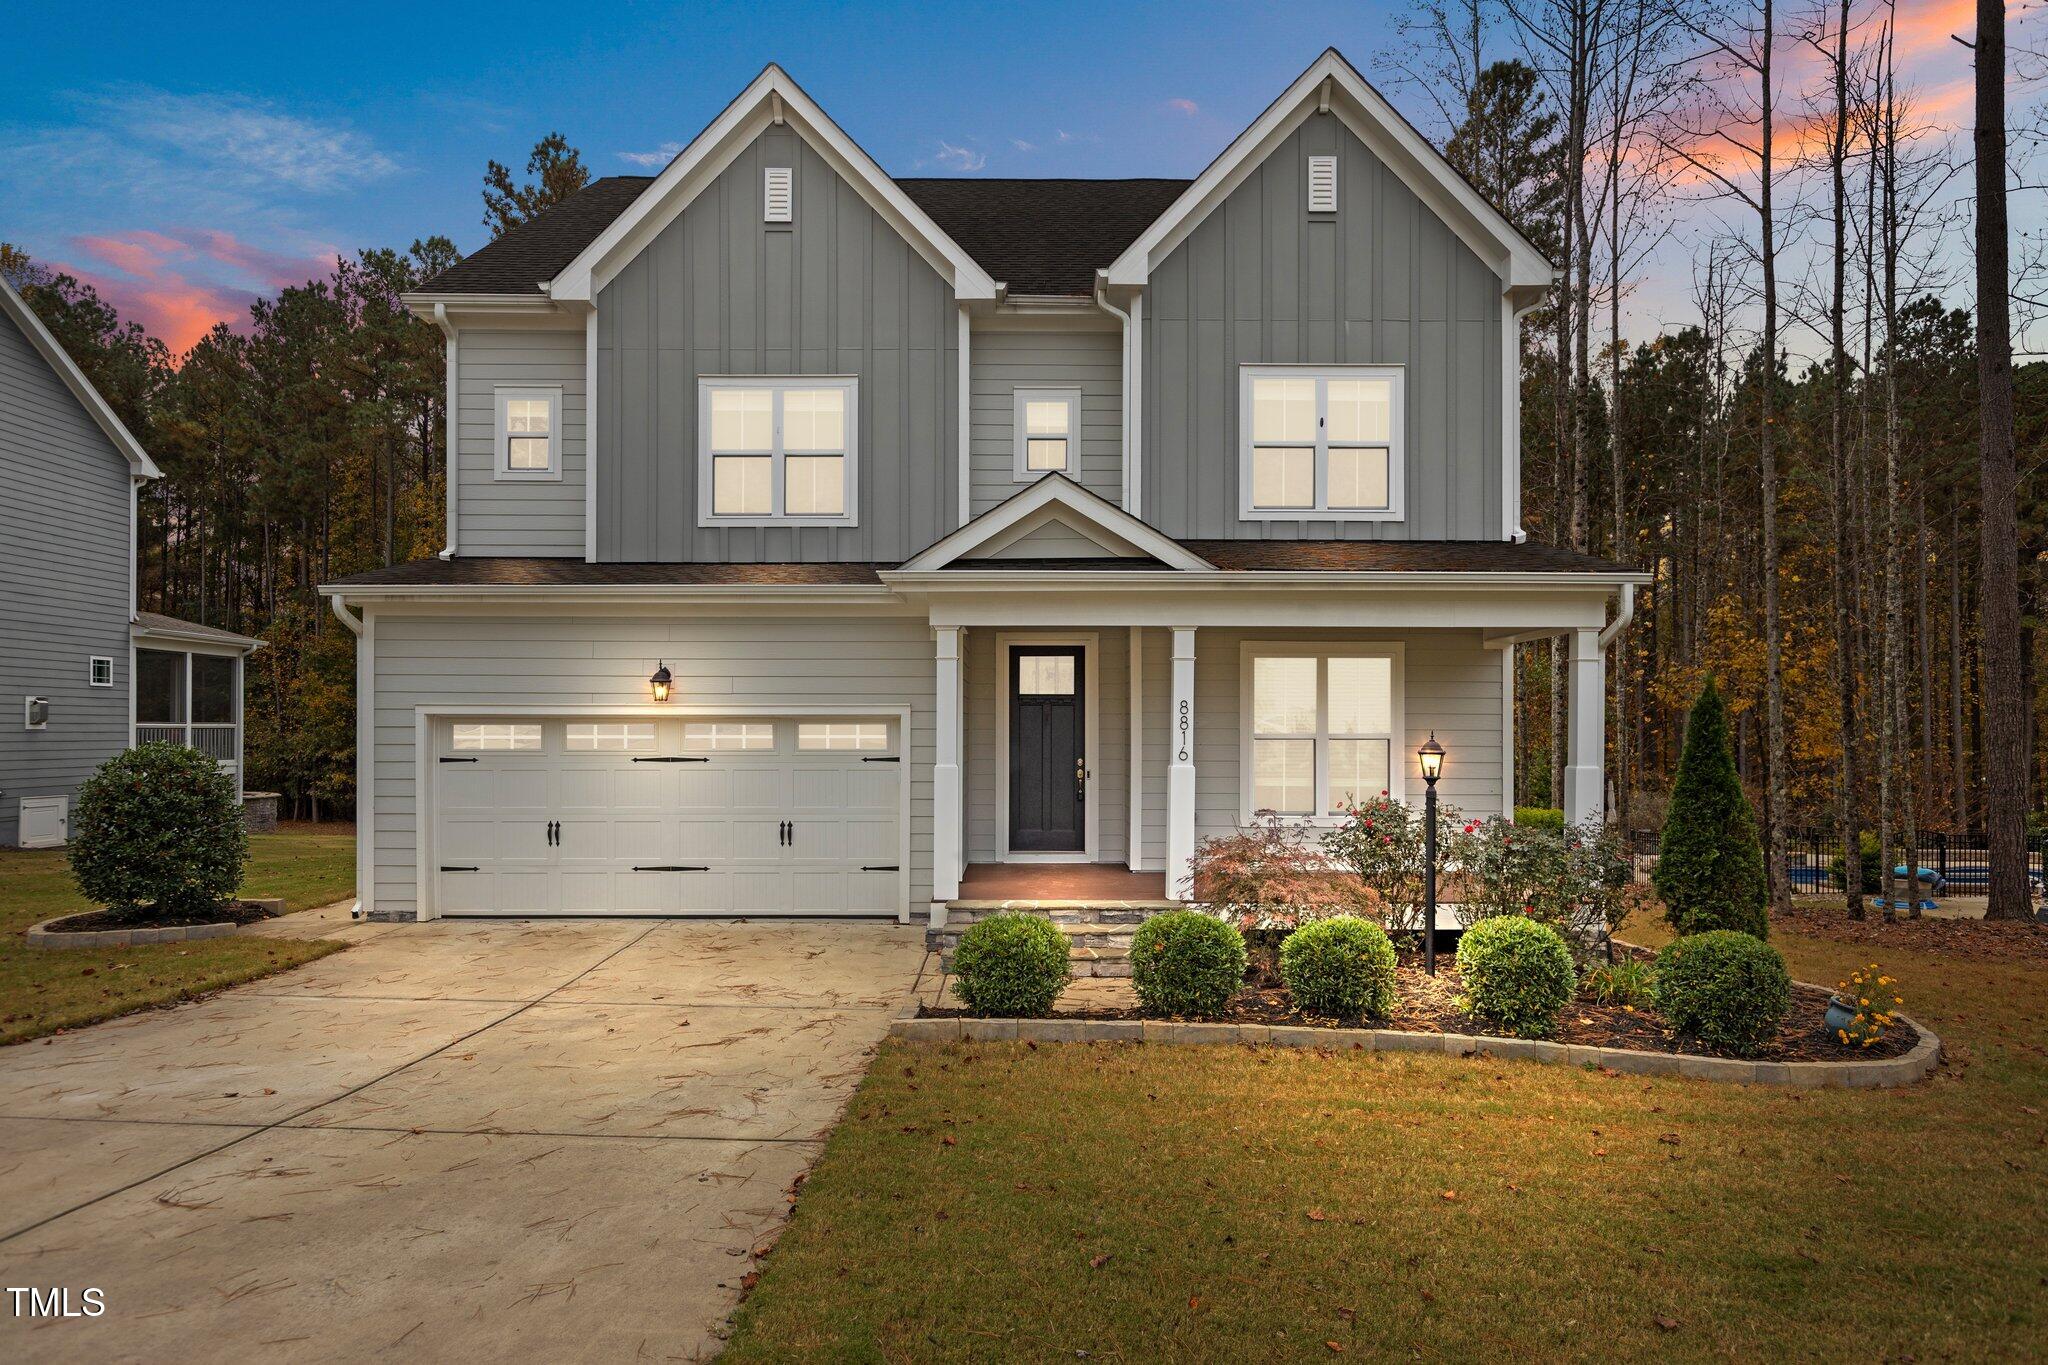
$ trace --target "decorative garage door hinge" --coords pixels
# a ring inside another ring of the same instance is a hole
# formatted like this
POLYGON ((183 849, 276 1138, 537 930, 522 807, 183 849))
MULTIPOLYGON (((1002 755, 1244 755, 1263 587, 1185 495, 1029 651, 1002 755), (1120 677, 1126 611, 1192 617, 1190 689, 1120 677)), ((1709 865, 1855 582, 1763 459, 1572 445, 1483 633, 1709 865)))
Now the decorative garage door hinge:
POLYGON ((861 867, 863 872, 895 872, 900 870, 900 865, 869 865, 861 867))
POLYGON ((461 866, 441 865, 438 871, 445 872, 475 872, 481 870, 476 866, 461 866))
POLYGON ((636 872, 705 872, 710 870, 708 866, 686 865, 637 865, 632 869, 636 872))
POLYGON ((460 757, 442 756, 437 760, 442 763, 475 763, 479 761, 477 757, 460 757))
POLYGON ((664 756, 654 756, 650 757, 635 757, 631 760, 636 763, 706 763, 710 761, 708 757, 664 756))

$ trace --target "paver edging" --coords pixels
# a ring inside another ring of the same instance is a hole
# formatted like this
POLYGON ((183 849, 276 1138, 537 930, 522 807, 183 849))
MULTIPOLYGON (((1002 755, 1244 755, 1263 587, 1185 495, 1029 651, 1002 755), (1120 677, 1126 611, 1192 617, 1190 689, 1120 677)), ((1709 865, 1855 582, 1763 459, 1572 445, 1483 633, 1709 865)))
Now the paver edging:
POLYGON ((1902 1056, 1871 1061, 1777 1062, 1667 1053, 1499 1037, 1376 1029, 1333 1028, 1163 1020, 1092 1020, 1069 1016, 1040 1019, 918 1018, 913 1010, 891 1021, 890 1035, 911 1042, 1002 1041, 1095 1043, 1104 1042, 1265 1045, 1278 1047, 1427 1052, 1554 1065, 1591 1066, 1627 1074, 1676 1076, 1725 1082, 1802 1087, 1880 1088, 1910 1085, 1927 1077, 1939 1062, 1941 1043, 1936 1035, 1907 1016, 1898 1016, 1919 1033, 1915 1047, 1902 1056))
MULTIPOLYGON (((81 911, 51 918, 25 930, 26 943, 32 948, 54 950, 88 947, 110 947, 206 940, 234 936, 248 928, 228 921, 197 925, 128 928, 115 930, 67 931, 51 929, 51 925, 94 912, 81 911)), ((265 907, 274 915, 282 913, 284 902, 280 899, 244 899, 241 904, 265 907)))

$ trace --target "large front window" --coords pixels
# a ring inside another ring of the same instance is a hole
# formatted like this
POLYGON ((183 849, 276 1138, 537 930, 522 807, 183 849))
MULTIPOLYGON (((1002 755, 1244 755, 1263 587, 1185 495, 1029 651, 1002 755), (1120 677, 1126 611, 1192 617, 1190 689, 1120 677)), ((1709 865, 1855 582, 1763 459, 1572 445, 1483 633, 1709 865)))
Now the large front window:
POLYGON ((1240 391, 1242 436, 1241 515, 1247 519, 1335 518, 1397 520, 1402 515, 1402 371, 1399 367, 1357 366, 1318 370, 1269 366, 1245 366, 1240 391))
POLYGON ((853 524, 856 414, 856 386, 852 378, 771 380, 707 379, 700 381, 700 524, 853 524))
POLYGON ((1307 818, 1335 818, 1352 805, 1387 792, 1400 797, 1400 771, 1392 761, 1398 726, 1398 655, 1390 646, 1246 645, 1243 682, 1246 778, 1243 816, 1265 812, 1307 818))

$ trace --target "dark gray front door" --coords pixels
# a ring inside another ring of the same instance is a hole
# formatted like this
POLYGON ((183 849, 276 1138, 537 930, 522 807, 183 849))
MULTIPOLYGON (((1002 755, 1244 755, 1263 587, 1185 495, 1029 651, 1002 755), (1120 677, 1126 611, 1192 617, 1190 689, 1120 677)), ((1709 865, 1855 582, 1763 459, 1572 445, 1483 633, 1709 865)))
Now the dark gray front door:
POLYGON ((1017 851, 1084 851, 1085 778, 1084 651, 1080 646, 1013 646, 1009 663, 1010 711, 1010 848, 1017 851))

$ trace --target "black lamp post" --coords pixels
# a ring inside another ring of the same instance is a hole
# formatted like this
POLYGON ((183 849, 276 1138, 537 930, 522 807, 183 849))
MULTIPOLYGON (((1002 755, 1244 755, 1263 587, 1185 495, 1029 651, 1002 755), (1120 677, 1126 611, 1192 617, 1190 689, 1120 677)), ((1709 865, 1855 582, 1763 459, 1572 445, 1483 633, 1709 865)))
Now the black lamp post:
POLYGON ((666 667, 665 662, 661 662, 649 681, 653 700, 658 703, 667 702, 670 696, 673 681, 671 671, 666 667))
POLYGON ((1445 749, 1436 741, 1433 730, 1428 740, 1418 751, 1420 770, 1426 785, 1425 808, 1425 904, 1423 934, 1425 972, 1435 975, 1435 927, 1437 915, 1437 800, 1436 785, 1442 771, 1445 749))

